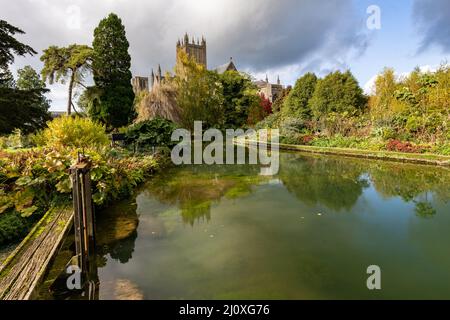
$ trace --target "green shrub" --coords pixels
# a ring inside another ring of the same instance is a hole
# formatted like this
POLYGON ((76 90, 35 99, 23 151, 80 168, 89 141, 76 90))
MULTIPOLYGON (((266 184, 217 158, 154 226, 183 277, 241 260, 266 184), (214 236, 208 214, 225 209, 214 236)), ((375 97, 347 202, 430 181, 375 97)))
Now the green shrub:
POLYGON ((102 124, 95 122, 88 118, 64 116, 65 117, 59 117, 48 123, 48 128, 44 129, 34 140, 42 146, 61 147, 88 148, 97 148, 109 145, 109 138, 105 131, 105 128, 102 124))
POLYGON ((380 143, 375 143, 371 140, 366 138, 362 138, 351 136, 353 137, 345 137, 339 134, 331 137, 321 137, 316 139, 311 142, 311 145, 321 147, 349 148, 362 149, 377 150, 381 148, 380 143))
POLYGON ((447 142, 441 145, 436 146, 432 151, 439 154, 444 155, 450 156, 450 142, 447 142))
POLYGON ((282 120, 280 124, 280 133, 281 139, 279 140, 283 143, 292 144, 303 144, 303 136, 308 133, 307 130, 306 121, 296 118, 289 117, 282 120))
POLYGON ((31 225, 30 221, 27 219, 22 217, 19 213, 14 211, 3 214, 0 214, 0 246, 9 243, 11 243, 25 236, 29 230, 31 225))
POLYGON ((74 118, 70 120, 66 118, 56 122, 38 136, 51 140, 46 142, 49 146, 14 152, 0 152, 0 245, 6 243, 18 240, 29 230, 29 226, 53 205, 63 202, 69 201, 72 187, 68 169, 76 162, 79 150, 73 147, 84 147, 84 154, 92 161, 91 175, 93 200, 95 205, 102 206, 113 200, 121 198, 130 194, 136 185, 143 181, 147 174, 157 169, 162 158, 151 156, 135 157, 118 150, 100 146, 109 143, 103 127, 86 119, 74 118), (51 132, 55 132, 58 137, 50 137, 51 132), (87 128, 87 133, 82 133, 82 128, 87 128), (64 129, 71 131, 66 134, 62 133, 64 129), (71 136, 78 131, 79 137, 71 136), (82 142, 83 137, 89 144, 82 142))
POLYGON ((392 128, 386 127, 388 128, 383 128, 382 133, 382 138, 385 140, 395 139, 397 135, 396 131, 392 128))
POLYGON ((423 124, 422 122, 423 118, 421 117, 415 116, 411 116, 407 119, 406 124, 405 128, 408 130, 408 131, 413 133, 418 131, 422 126, 423 124))
POLYGON ((6 136, 0 137, 0 149, 16 149, 27 148, 33 146, 33 143, 31 137, 33 136, 32 134, 28 135, 24 135, 20 129, 15 129, 12 133, 6 136))
POLYGON ((7 138, 3 136, 0 136, 0 149, 6 149, 7 147, 7 138))
POLYGON ((175 143, 171 141, 171 136, 176 127, 174 123, 168 120, 160 118, 153 118, 155 119, 140 122, 133 125, 128 128, 125 134, 126 136, 127 143, 132 144, 136 143, 140 147, 152 147, 156 146, 161 147, 172 147, 175 143))
POLYGON ((263 120, 256 124, 255 127, 256 130, 263 129, 277 129, 280 127, 280 123, 282 120, 282 114, 281 112, 277 112, 268 116, 263 120))
MULTIPOLYGON (((0 216, 12 210, 16 211, 24 217, 28 217, 38 212, 45 212, 53 202, 70 198, 71 184, 68 170, 71 165, 76 162, 78 151, 74 149, 64 148, 45 148, 30 150, 25 152, 7 153, 0 158, 0 216)), ((86 149, 85 153, 90 159, 92 163, 91 176, 94 202, 98 205, 102 205, 111 200, 120 198, 123 194, 128 194, 131 189, 144 179, 146 173, 157 168, 157 160, 153 157, 112 157, 108 151, 102 150, 86 149)))

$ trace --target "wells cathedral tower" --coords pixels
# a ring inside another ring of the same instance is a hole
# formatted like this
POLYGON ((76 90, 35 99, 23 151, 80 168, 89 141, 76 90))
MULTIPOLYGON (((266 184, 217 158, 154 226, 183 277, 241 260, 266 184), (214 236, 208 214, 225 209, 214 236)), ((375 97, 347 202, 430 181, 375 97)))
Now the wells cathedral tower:
POLYGON ((187 33, 186 33, 183 40, 178 40, 176 47, 177 53, 177 57, 180 50, 183 51, 191 58, 199 64, 203 65, 207 70, 207 60, 206 41, 204 37, 202 37, 201 42, 198 38, 196 42, 193 37, 191 42, 189 42, 189 37, 187 33))
MULTIPOLYGON (((180 51, 184 51, 187 55, 197 63, 202 65, 207 69, 207 58, 206 41, 203 36, 201 40, 192 38, 192 40, 190 43, 188 34, 186 33, 183 39, 177 41, 176 48, 176 52, 177 56, 180 51)), ((133 77, 132 82, 133 89, 136 94, 143 91, 151 91, 154 87, 156 85, 160 84, 164 81, 165 77, 162 73, 160 65, 155 73, 153 69, 152 69, 150 77, 145 77, 137 76, 133 77)))
MULTIPOLYGON (((176 46, 176 52, 177 58, 181 51, 185 52, 187 56, 194 60, 198 64, 203 65, 207 70, 207 54, 206 41, 204 37, 190 40, 187 32, 182 39, 177 41, 176 46)), ((136 76, 132 78, 132 83, 135 94, 145 91, 147 92, 151 91, 165 81, 165 77, 162 73, 161 67, 159 65, 156 73, 152 68, 150 77, 146 77, 136 76)), ((279 77, 276 84, 270 83, 266 75, 266 80, 256 81, 253 83, 257 85, 259 94, 263 95, 272 102, 275 101, 284 88, 281 84, 279 77)), ((231 57, 228 62, 213 69, 211 69, 219 74, 222 74, 227 71, 238 71, 231 57)))

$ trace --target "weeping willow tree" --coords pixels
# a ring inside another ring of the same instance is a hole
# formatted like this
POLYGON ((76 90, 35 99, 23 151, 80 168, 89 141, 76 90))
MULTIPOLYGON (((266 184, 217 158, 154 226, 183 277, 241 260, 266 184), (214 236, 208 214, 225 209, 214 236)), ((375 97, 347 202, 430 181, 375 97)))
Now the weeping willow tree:
POLYGON ((219 80, 217 73, 206 70, 203 66, 198 64, 184 52, 180 51, 177 56, 177 63, 175 67, 175 75, 166 74, 164 82, 156 83, 151 92, 145 92, 137 96, 135 101, 135 105, 138 116, 135 122, 139 122, 156 118, 164 118, 170 120, 184 128, 192 130, 195 121, 202 121, 207 128, 213 127, 218 128, 222 127, 224 118, 222 85, 219 80))
POLYGON ((149 120, 156 118, 164 118, 176 123, 181 123, 181 113, 176 100, 177 90, 174 84, 170 81, 164 83, 155 85, 155 86, 151 92, 143 92, 136 97, 136 110, 138 114, 136 122, 139 122, 149 120))

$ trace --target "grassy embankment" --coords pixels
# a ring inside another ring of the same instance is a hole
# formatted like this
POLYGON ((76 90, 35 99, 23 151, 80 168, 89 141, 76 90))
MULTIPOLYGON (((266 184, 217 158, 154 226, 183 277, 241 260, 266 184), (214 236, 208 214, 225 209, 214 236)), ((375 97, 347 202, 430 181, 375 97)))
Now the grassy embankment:
MULTIPOLYGON (((444 166, 450 166, 450 156, 439 155, 427 153, 407 153, 388 151, 380 151, 359 149, 330 147, 322 147, 298 145, 279 143, 278 145, 280 150, 284 150, 304 152, 320 154, 340 155, 343 156, 383 160, 423 164, 430 164, 444 166)), ((255 145, 256 141, 250 141, 248 143, 255 145)))

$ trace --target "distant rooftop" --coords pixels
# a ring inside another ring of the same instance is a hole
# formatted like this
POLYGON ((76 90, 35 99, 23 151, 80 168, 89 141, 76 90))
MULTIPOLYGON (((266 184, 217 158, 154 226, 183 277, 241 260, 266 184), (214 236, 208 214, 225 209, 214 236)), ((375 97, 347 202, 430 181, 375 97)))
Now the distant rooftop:
POLYGON ((266 87, 268 83, 266 81, 262 80, 258 80, 253 82, 257 87, 258 85, 258 88, 266 87))
POLYGON ((231 57, 230 60, 226 63, 217 67, 214 69, 217 73, 222 74, 227 71, 237 71, 237 69, 231 57))
POLYGON ((66 114, 66 112, 64 111, 50 111, 50 114, 52 118, 55 118, 60 117, 66 114))

